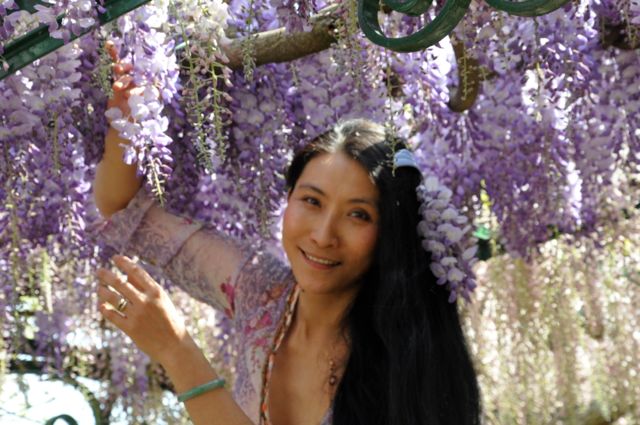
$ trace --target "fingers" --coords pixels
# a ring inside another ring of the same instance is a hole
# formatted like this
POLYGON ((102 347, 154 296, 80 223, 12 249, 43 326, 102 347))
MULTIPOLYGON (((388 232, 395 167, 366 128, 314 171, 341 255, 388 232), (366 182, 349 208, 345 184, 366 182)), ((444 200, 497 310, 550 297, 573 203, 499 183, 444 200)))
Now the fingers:
POLYGON ((133 79, 129 74, 133 70, 133 65, 130 63, 125 63, 121 62, 118 53, 118 51, 113 41, 109 40, 105 42, 105 48, 114 63, 112 67, 114 74, 114 79, 116 80, 113 86, 114 90, 124 90, 130 85, 133 79))
POLYGON ((126 325, 127 316, 117 311, 114 306, 105 302, 99 303, 99 310, 102 315, 110 322, 117 326, 119 329, 124 329, 126 325))
POLYGON ((115 45, 112 40, 107 40, 105 43, 105 49, 111 58, 114 62, 118 62, 119 59, 117 49, 115 45))
POLYGON ((126 93, 126 96, 127 98, 132 95, 143 96, 145 92, 145 88, 143 87, 134 87, 126 93))
POLYGON ((119 92, 124 99, 129 99, 130 96, 134 95, 143 96, 145 89, 144 87, 136 87, 132 82, 132 77, 126 76, 115 82, 113 87, 115 92, 119 92))
POLYGON ((122 63, 118 62, 113 65, 113 70, 117 78, 118 77, 119 77, 130 72, 133 68, 133 65, 129 63, 122 63))
MULTIPOLYGON (((123 296, 110 287, 105 285, 99 285, 98 290, 99 309, 102 305, 106 304, 111 307, 116 307, 117 313, 126 316, 126 307, 124 311, 117 311, 117 306, 122 302, 123 296)), ((133 303, 126 297, 123 298, 127 300, 128 306, 133 305, 133 303)))
POLYGON ((102 284, 98 289, 100 299, 104 299, 112 305, 117 305, 121 297, 123 296, 133 303, 137 303, 141 298, 141 292, 133 286, 130 282, 124 281, 118 277, 115 273, 103 268, 99 268, 96 274, 102 284), (113 290, 117 291, 115 294, 113 290), (114 288, 112 290, 108 288, 114 288), (115 301, 115 304, 112 301, 115 301))
POLYGON ((121 255, 117 255, 111 258, 118 269, 127 275, 127 280, 136 288, 141 292, 153 296, 158 294, 159 286, 154 280, 142 267, 127 257, 121 255))
POLYGON ((125 75, 121 76, 115 81, 113 85, 113 89, 116 91, 121 91, 127 89, 131 84, 133 80, 133 77, 129 75, 125 75))

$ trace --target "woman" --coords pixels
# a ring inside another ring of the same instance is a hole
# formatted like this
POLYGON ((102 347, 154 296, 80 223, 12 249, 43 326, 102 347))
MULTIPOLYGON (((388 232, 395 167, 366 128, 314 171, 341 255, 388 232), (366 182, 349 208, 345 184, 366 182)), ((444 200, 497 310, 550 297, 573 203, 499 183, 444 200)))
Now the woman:
MULTIPOLYGON (((416 229, 420 218, 416 190, 422 175, 410 161, 401 162, 395 153, 405 148, 401 141, 391 139, 381 126, 361 119, 344 122, 308 144, 293 160, 287 174, 288 203, 283 220, 282 242, 291 268, 261 250, 252 250, 209 229, 164 212, 142 191, 133 167, 123 165, 119 144, 124 142, 110 129, 95 183, 96 203, 105 217, 113 216, 104 230, 104 237, 123 252, 138 255, 163 268, 166 274, 193 296, 215 306, 232 318, 238 335, 239 358, 233 395, 220 387, 221 381, 185 330, 165 292, 143 269, 122 255, 114 258, 115 263, 127 276, 126 282, 104 269, 99 269, 99 303, 102 314, 131 337, 152 359, 163 365, 195 424, 352 425, 479 424, 479 392, 455 305, 448 302, 448 295, 429 270, 430 256, 423 249, 416 229), (121 178, 115 187, 112 178, 121 178)), ((131 81, 121 78, 114 84, 114 104, 123 104, 131 81)))

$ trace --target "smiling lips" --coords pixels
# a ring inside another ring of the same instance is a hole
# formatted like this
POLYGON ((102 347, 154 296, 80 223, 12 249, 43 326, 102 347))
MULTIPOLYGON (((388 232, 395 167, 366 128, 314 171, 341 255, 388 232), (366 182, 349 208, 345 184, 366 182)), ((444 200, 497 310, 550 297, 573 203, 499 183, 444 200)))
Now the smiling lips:
POLYGON ((301 251, 306 260, 312 265, 321 268, 327 268, 336 266, 342 263, 314 256, 308 253, 301 249, 301 251))

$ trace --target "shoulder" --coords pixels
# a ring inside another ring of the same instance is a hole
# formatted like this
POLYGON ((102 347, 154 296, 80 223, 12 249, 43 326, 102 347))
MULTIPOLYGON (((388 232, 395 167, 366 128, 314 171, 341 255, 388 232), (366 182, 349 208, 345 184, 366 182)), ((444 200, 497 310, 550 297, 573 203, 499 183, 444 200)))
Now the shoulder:
POLYGON ((284 258, 275 251, 262 245, 248 250, 236 276, 235 282, 232 286, 235 293, 235 300, 238 313, 244 313, 250 315, 258 310, 267 309, 273 311, 277 311, 283 307, 287 296, 296 283, 290 268, 284 258))

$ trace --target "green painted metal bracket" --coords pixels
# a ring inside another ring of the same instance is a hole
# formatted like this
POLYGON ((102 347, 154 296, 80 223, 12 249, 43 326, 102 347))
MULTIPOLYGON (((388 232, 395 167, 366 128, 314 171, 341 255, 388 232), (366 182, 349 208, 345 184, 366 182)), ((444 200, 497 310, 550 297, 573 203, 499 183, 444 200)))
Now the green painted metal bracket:
POLYGON ((36 12, 35 5, 42 4, 42 2, 38 0, 17 0, 14 2, 18 5, 19 9, 27 11, 30 13, 34 13, 36 12))
MULTIPOLYGON (((470 0, 447 0, 442 10, 428 25, 415 33, 408 36, 396 38, 387 38, 381 28, 378 20, 379 0, 359 0, 358 9, 359 24, 366 37, 376 44, 398 52, 412 52, 422 50, 436 43, 448 35, 457 25, 468 10, 470 0)), ((422 10, 419 6, 412 4, 409 8, 412 12, 422 10)), ((425 4, 429 6, 428 0, 417 0, 425 4)))
POLYGON ((401 13, 407 14, 411 16, 419 16, 426 12, 431 4, 432 4, 432 0, 424 1, 426 0, 410 0, 406 1, 390 0, 386 0, 384 4, 394 10, 401 13))
POLYGON ((486 0, 487 3, 494 8, 508 13, 508 14, 527 17, 533 17, 547 14, 565 5, 569 0, 531 0, 519 1, 497 0, 486 0))
MULTIPOLYGON (((381 29, 378 19, 378 13, 380 6, 378 0, 358 0, 358 16, 359 24, 366 37, 374 43, 386 48, 399 52, 412 52, 422 50, 438 42, 448 35, 457 25, 464 16, 469 8, 470 0, 448 0, 435 18, 423 28, 415 33, 405 37, 393 38, 386 37, 381 29)), ((499 0, 486 0, 490 6, 513 15, 532 17, 543 15, 551 12, 565 5, 569 0, 527 0, 521 1, 499 0)), ((418 16, 426 12, 433 0, 385 0, 384 5, 398 12, 413 16, 418 16)))
MULTIPOLYGON (((5 71, 0 65, 0 80, 1 80, 30 64, 34 61, 59 48, 66 44, 63 40, 50 37, 47 25, 43 25, 38 28, 17 39, 6 45, 2 57, 9 66, 5 71)), ((105 0, 103 7, 107 10, 98 14, 98 19, 99 27, 114 20, 120 16, 149 2, 151 0, 105 0)), ((16 0, 19 7, 32 13, 35 11, 34 6, 41 3, 36 0, 16 0)), ((81 34, 71 36, 70 41, 96 28, 92 27, 84 30, 81 34)), ((65 15, 61 15, 57 18, 59 25, 65 15)))

